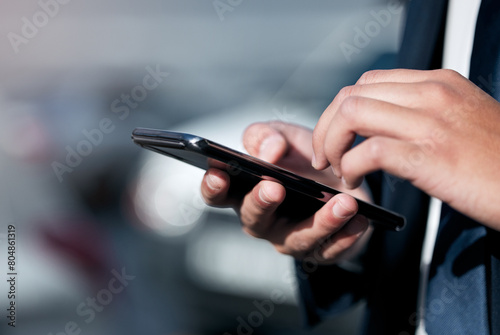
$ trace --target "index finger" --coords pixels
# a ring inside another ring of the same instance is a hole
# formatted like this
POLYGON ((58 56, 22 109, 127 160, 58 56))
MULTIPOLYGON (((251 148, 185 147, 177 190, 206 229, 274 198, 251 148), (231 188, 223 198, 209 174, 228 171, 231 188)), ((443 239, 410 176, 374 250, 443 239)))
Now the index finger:
MULTIPOLYGON (((337 95, 332 102, 323 113, 313 131, 313 150, 314 154, 312 164, 315 169, 322 170, 330 165, 325 154, 324 145, 327 132, 331 121, 346 98, 362 94, 364 87, 375 84, 386 83, 415 83, 434 79, 435 71, 425 71, 401 69, 395 70, 377 70, 365 72, 356 83, 354 86, 348 86, 343 88, 337 95)), ((385 95, 393 93, 387 91, 380 94, 385 94, 380 96, 383 100, 385 95)))

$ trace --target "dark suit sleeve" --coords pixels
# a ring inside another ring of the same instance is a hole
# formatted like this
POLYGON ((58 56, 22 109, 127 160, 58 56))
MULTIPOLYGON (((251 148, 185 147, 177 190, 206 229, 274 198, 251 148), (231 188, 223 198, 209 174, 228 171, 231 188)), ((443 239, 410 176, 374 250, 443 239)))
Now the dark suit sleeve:
POLYGON ((343 312, 362 299, 364 288, 363 274, 348 271, 336 265, 326 266, 319 266, 309 273, 305 270, 301 262, 297 261, 297 275, 300 298, 300 306, 305 323, 309 326, 314 326, 330 316, 343 312))
MULTIPOLYGON (((366 321, 371 334, 399 334, 405 332, 414 333, 414 325, 409 318, 416 310, 420 257, 421 247, 425 231, 429 197, 410 184, 386 174, 378 173, 369 185, 374 197, 374 202, 406 216, 408 223, 406 228, 401 232, 388 232, 375 229, 365 256, 364 269, 362 274, 347 271, 337 266, 321 267, 306 276, 299 270, 298 277, 301 307, 308 325, 314 325, 329 315, 341 312, 365 297, 367 301, 367 310, 366 321)), ((398 68, 431 69, 440 67, 447 4, 447 0, 415 0, 409 2, 404 35, 399 57, 398 68)))
MULTIPOLYGON (((325 266, 311 266, 303 265, 301 261, 296 261, 297 276, 299 292, 299 302, 302 314, 305 319, 305 324, 309 326, 314 326, 330 316, 342 313, 357 303, 365 297, 367 289, 367 283, 366 276, 363 270, 369 269, 369 266, 364 266, 365 262, 370 262, 366 254, 359 259, 359 271, 350 271, 340 266, 335 265, 325 266)), ((381 185, 384 175, 380 172, 376 172, 366 176, 366 181, 372 193, 374 202, 380 204, 381 185)), ((371 242, 368 247, 370 256, 378 253, 373 250, 378 248, 376 243, 371 242)), ((354 144, 355 146, 365 139, 358 136, 354 144)))

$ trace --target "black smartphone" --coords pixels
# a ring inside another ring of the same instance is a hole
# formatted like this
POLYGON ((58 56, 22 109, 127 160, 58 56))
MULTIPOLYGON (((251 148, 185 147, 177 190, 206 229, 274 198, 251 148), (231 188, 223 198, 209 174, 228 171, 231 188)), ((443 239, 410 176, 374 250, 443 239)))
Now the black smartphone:
MULTIPOLYGON (((286 196, 284 202, 277 208, 277 214, 286 217, 292 221, 300 221, 312 215, 319 209, 331 198, 341 192, 325 185, 303 177, 282 168, 259 159, 224 146, 199 136, 184 133, 144 128, 136 128, 132 134, 133 141, 142 147, 173 158, 206 170, 212 167, 227 171, 231 178, 229 196, 240 197, 247 193, 261 180, 271 180, 282 184, 286 190, 286 196)), ((372 221, 377 226, 399 232, 405 225, 406 221, 404 216, 381 207, 356 199, 358 206, 358 213, 363 215, 372 221)))

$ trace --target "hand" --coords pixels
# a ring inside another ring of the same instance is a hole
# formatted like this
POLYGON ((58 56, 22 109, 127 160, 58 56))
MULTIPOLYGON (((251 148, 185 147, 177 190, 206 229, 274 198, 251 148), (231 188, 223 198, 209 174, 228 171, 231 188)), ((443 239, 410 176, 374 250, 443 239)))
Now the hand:
MULTIPOLYGON (((244 231, 253 236, 269 240, 279 252, 291 255, 300 259, 312 256, 318 264, 332 263, 352 257, 362 245, 361 236, 368 230, 368 219, 357 214, 357 201, 347 194, 339 194, 331 199, 312 216, 301 222, 290 223, 284 218, 277 216, 275 211, 285 198, 285 188, 280 184, 270 181, 262 181, 241 199, 232 199, 226 196, 230 185, 229 175, 219 169, 209 169, 205 175, 201 187, 202 194, 208 205, 233 207, 239 215, 244 231)), ((312 131, 299 126, 277 122, 252 124, 245 132, 243 138, 244 145, 250 154, 293 171, 311 179, 336 187, 341 186, 340 181, 329 171, 317 171, 310 165, 312 154, 312 131)), ((368 201, 367 194, 360 189, 350 192, 368 201)))
POLYGON ((388 71, 371 71, 364 74, 354 86, 344 88, 325 111, 314 129, 313 138, 314 155, 313 164, 317 169, 326 169, 330 164, 336 176, 341 177, 348 188, 356 188, 360 183, 364 175, 379 169, 409 181, 430 195, 438 198, 464 214, 492 228, 500 230, 500 208, 497 204, 500 192, 500 104, 460 74, 450 70, 421 71, 409 70, 392 70, 388 71), (368 138, 358 146, 351 148, 355 134, 368 138))

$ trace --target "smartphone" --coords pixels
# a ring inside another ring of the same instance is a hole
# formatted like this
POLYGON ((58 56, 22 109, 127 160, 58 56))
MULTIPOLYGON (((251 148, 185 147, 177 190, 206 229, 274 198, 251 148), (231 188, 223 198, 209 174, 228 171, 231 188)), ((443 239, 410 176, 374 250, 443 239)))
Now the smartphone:
MULTIPOLYGON (((202 137, 185 133, 154 129, 142 128, 136 128, 132 134, 132 138, 135 143, 142 147, 200 168, 206 170, 212 167, 227 171, 230 177, 229 197, 240 197, 249 192, 260 180, 270 180, 282 184, 286 190, 286 196, 284 201, 277 209, 277 215, 285 217, 291 221, 300 221, 312 215, 335 195, 341 192, 318 182, 305 178, 287 170, 254 157, 219 144, 202 137)), ((395 231, 399 231, 403 229, 406 223, 405 217, 399 214, 379 206, 356 199, 358 206, 358 213, 363 215, 369 219, 377 226, 395 231)))

